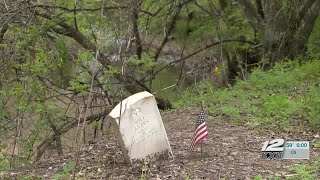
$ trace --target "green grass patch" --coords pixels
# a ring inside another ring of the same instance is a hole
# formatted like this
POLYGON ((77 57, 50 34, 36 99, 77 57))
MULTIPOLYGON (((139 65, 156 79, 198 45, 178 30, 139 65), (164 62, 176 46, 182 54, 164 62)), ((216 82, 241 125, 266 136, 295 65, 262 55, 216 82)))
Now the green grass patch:
POLYGON ((320 61, 311 61, 301 64, 294 62, 279 63, 272 69, 268 71, 263 71, 259 69, 255 69, 248 80, 244 81, 240 80, 232 87, 219 89, 214 87, 213 83, 207 81, 199 83, 185 90, 181 98, 173 103, 174 107, 181 108, 198 105, 204 102, 206 107, 207 113, 211 115, 225 115, 233 124, 241 124, 245 123, 254 128, 278 130, 279 131, 296 131, 308 129, 318 130, 320 127, 320 61))

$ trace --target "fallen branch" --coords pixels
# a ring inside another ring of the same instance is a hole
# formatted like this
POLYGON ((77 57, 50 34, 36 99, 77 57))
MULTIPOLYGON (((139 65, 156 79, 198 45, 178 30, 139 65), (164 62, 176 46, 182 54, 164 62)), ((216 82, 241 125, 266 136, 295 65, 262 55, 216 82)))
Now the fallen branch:
POLYGON ((61 135, 65 133, 79 124, 77 123, 82 123, 85 121, 89 124, 99 118, 104 117, 111 111, 111 107, 109 107, 103 112, 98 114, 92 115, 86 118, 80 118, 79 122, 77 119, 73 119, 73 121, 69 122, 66 123, 59 127, 57 132, 53 134, 49 137, 42 141, 38 146, 36 150, 35 161, 39 161, 42 156, 47 148, 51 143, 55 141, 56 137, 56 133, 60 133, 58 134, 61 135))
POLYGON ((34 5, 30 7, 38 7, 46 9, 60 9, 67 12, 71 12, 84 11, 92 11, 90 12, 95 11, 106 10, 110 10, 125 9, 129 7, 125 6, 109 6, 94 8, 81 8, 71 9, 61 6, 51 5, 37 4, 39 5, 34 5))

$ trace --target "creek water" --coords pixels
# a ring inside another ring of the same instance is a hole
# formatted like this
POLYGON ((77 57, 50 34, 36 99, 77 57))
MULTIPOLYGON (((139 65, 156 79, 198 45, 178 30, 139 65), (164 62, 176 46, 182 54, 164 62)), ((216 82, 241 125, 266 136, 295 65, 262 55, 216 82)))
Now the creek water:
POLYGON ((193 81, 187 78, 186 78, 183 74, 179 81, 180 71, 181 71, 180 68, 174 66, 169 68, 162 71, 158 74, 156 76, 152 83, 152 92, 162 97, 171 101, 177 100, 180 97, 181 93, 193 84, 193 81), (178 80, 179 82, 177 85, 178 80))

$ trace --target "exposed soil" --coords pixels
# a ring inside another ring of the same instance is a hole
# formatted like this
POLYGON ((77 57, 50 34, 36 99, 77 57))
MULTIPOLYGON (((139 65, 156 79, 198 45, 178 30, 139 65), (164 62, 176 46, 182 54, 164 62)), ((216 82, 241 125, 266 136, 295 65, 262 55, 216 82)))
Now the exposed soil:
MULTIPOLYGON (((269 176, 276 176, 285 177, 293 174, 288 170, 294 166, 304 163, 310 163, 306 160, 290 160, 272 161, 262 160, 260 156, 261 143, 272 138, 284 138, 287 140, 303 140, 313 142, 319 137, 314 134, 302 133, 304 134, 276 134, 269 132, 258 133, 245 127, 231 125, 225 117, 206 117, 206 121, 209 133, 209 137, 203 142, 203 156, 202 159, 199 147, 191 154, 188 149, 198 114, 198 109, 189 108, 184 110, 174 110, 170 112, 162 113, 163 119, 174 156, 173 159, 154 162, 147 164, 135 164, 130 167, 126 166, 119 147, 112 133, 101 138, 84 147, 81 151, 79 165, 76 170, 76 176, 80 179, 140 179, 142 174, 142 170, 146 170, 146 179, 224 179, 253 179, 257 174, 261 174, 265 178, 269 176)), ((4 173, 0 173, 0 179, 17 179, 26 175, 32 174, 44 177, 49 180, 57 173, 62 172, 63 166, 69 162, 74 161, 74 153, 70 153, 62 157, 43 160, 37 163, 23 166, 4 173)), ((310 160, 315 160, 320 153, 320 148, 312 148, 310 151, 310 160)))

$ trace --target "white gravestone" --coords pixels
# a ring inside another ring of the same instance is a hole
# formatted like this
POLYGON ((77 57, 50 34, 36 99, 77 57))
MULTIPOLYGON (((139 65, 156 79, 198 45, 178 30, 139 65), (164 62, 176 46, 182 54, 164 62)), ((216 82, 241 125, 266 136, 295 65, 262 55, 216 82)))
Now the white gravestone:
POLYGON ((165 159, 172 155, 171 148, 167 136, 160 114, 155 98, 153 95, 146 91, 137 93, 127 98, 120 103, 111 111, 109 115, 112 119, 113 124, 118 135, 118 140, 120 143, 122 151, 127 163, 131 164, 133 160, 142 160, 146 158, 148 159, 161 158, 165 159), (121 116, 119 115, 121 110, 121 116))

